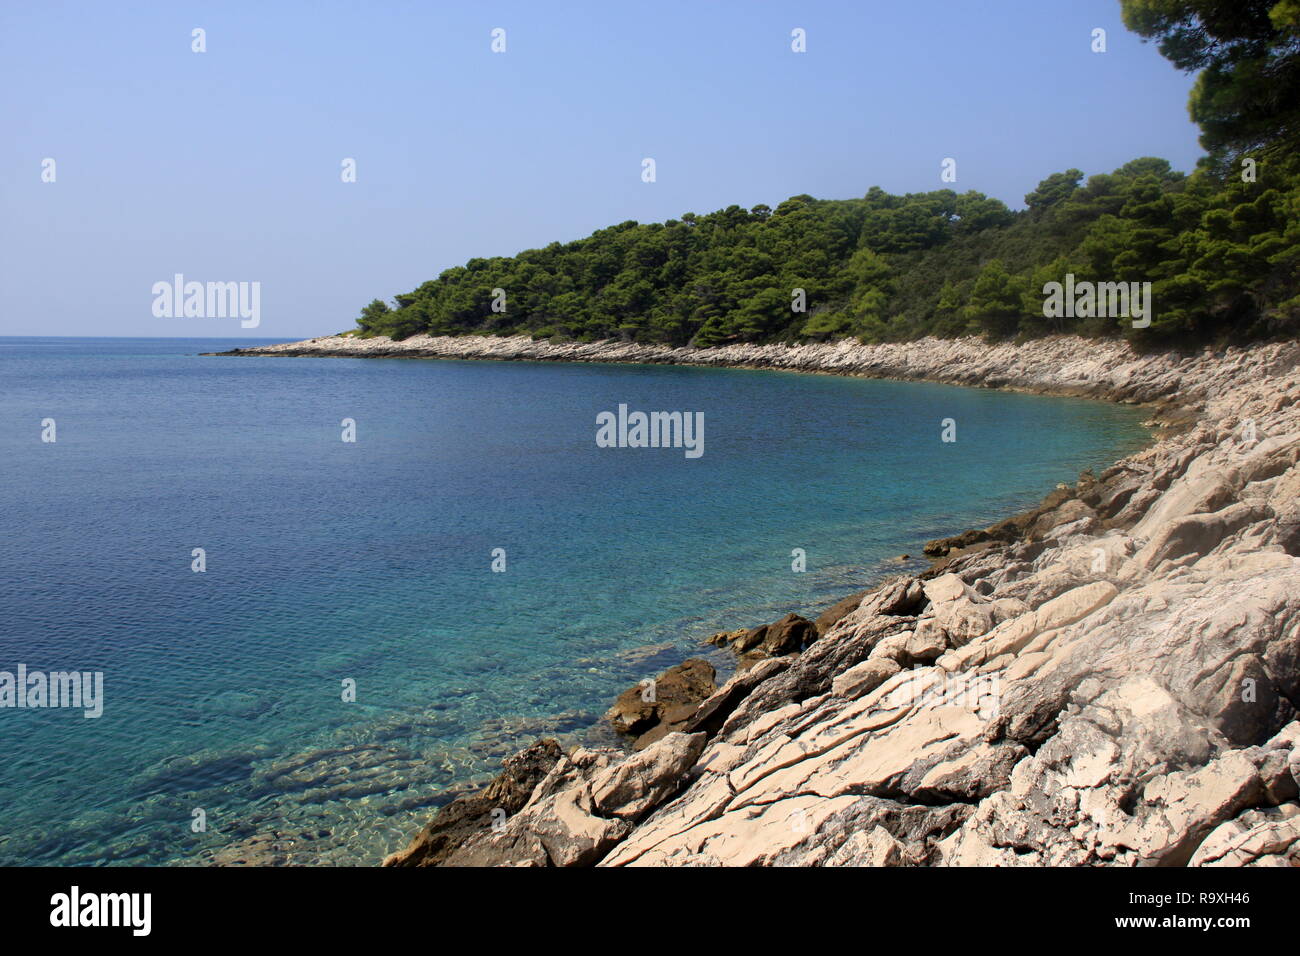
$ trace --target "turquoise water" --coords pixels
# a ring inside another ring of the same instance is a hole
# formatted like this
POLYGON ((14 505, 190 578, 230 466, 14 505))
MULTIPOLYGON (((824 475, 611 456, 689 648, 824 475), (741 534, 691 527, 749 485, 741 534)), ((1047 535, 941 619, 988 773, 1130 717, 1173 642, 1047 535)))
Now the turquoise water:
POLYGON ((76 709, 0 709, 0 863, 373 862, 404 843, 438 802, 499 767, 500 756, 541 732, 599 741, 591 726, 622 688, 694 652, 713 630, 758 624, 791 610, 811 612, 891 571, 926 540, 996 520, 1090 467, 1105 466, 1145 441, 1140 411, 1096 403, 930 385, 746 370, 486 362, 198 357, 240 341, 0 338, 0 451, 5 465, 0 514, 0 669, 103 671, 104 716, 88 720, 76 709), (618 407, 704 412, 705 455, 689 460, 680 449, 597 448, 595 416, 618 407), (791 572, 791 549, 806 549, 807 573, 791 572), (956 420, 957 442, 940 442, 942 419, 956 420), (356 420, 357 442, 341 442, 341 419, 356 420), (57 421, 57 443, 41 442, 41 421, 57 421), (206 572, 191 571, 192 549, 206 549, 206 572), (506 551, 506 572, 491 572, 493 548, 506 551), (356 681, 356 702, 343 701, 343 680, 356 681))

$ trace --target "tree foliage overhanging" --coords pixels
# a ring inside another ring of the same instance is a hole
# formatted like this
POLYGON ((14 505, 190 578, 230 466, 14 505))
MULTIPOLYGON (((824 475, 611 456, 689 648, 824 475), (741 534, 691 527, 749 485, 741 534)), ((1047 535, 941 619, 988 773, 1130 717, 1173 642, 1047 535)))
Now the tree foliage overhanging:
POLYGON ((1188 104, 1209 154, 1191 176, 1174 171, 1164 159, 1143 158, 1086 180, 1077 168, 1050 175, 1025 197, 1027 208, 1017 212, 980 193, 948 190, 893 196, 874 186, 862 199, 822 200, 796 195, 773 209, 732 207, 660 223, 623 222, 576 241, 489 259, 475 258, 387 304, 377 299, 361 310, 358 332, 404 338, 417 334, 518 334, 577 341, 608 339, 707 346, 737 342, 814 341, 852 336, 867 342, 982 333, 991 338, 1073 332, 1088 335, 1120 334, 1151 345, 1294 335, 1300 328, 1300 166, 1294 147, 1300 124, 1300 75, 1300 0, 1122 0, 1126 24, 1145 37, 1160 39, 1160 50, 1180 68, 1201 71, 1188 104), (1147 329, 1120 318, 1044 318, 1044 285, 1068 274, 1083 282, 1152 282, 1153 311, 1147 329), (802 290, 806 310, 794 309, 795 290, 802 290))

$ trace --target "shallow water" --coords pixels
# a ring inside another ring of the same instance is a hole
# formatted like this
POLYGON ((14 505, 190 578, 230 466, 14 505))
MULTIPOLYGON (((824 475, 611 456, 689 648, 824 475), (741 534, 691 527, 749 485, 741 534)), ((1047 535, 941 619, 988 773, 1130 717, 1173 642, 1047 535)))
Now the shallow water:
POLYGON ((932 538, 990 522, 1030 504, 1086 467, 1103 467, 1145 442, 1141 411, 1099 403, 942 386, 751 370, 411 360, 199 357, 242 340, 0 339, 0 450, 6 469, 0 500, 0 669, 103 671, 104 715, 90 720, 74 709, 0 709, 0 863, 373 862, 405 843, 434 806, 540 732, 599 739, 589 728, 622 688, 679 660, 715 630, 760 624, 792 609, 809 613, 899 567, 890 559, 932 538), (705 454, 690 460, 681 449, 597 448, 595 416, 618 407, 704 412, 705 454), (356 420, 357 442, 341 441, 341 419, 356 420), (957 442, 939 441, 944 418, 956 420, 957 442), (56 420, 57 443, 40 441, 44 418, 56 420), (791 572, 794 548, 806 549, 807 572, 791 572), (206 549, 206 572, 191 571, 192 549, 206 549), (505 549, 506 572, 490 570, 494 548, 505 549), (343 680, 356 681, 356 702, 343 701, 343 680))

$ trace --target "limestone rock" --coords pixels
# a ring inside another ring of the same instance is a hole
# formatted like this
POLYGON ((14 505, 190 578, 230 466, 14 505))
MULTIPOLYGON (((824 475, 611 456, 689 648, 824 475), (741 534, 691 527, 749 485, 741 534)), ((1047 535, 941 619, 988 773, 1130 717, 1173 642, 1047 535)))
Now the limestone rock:
POLYGON ((706 735, 702 733, 690 734, 672 733, 614 766, 609 767, 592 781, 592 792, 596 806, 602 814, 634 821, 677 789, 687 771, 693 767, 705 746, 706 735))
POLYGON ((886 658, 873 658, 849 668, 836 676, 832 682, 832 694, 839 697, 857 697, 874 689, 901 670, 901 666, 895 660, 886 658))
POLYGON ((1300 866, 1300 804, 1290 803, 1279 807, 1245 811, 1233 820, 1221 824, 1201 843, 1190 861, 1190 865, 1215 867, 1272 865, 1300 866))

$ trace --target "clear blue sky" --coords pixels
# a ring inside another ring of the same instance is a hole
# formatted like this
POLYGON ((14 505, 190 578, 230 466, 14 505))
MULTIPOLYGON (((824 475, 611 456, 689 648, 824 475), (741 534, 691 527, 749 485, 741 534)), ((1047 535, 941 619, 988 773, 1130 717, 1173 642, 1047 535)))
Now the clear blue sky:
POLYGON ((978 189, 1020 208, 1023 195, 1050 173, 1075 166, 1091 176, 1143 155, 1163 156, 1188 171, 1201 153, 1184 105, 1191 81, 1122 27, 1117 0, 858 0, 631 2, 290 2, 24 3, 2 0, 0 24, 0 335, 217 335, 295 338, 349 329, 361 305, 402 292, 473 256, 506 255, 630 219, 650 222, 735 204, 775 204, 795 193, 836 199, 860 196, 875 184, 893 193, 937 189, 942 158, 958 160, 957 190, 978 189), (243 331, 236 319, 154 318, 150 286, 179 272, 197 281, 259 281, 262 291, 262 326, 243 331), (507 29, 507 53, 489 51, 492 28, 507 29), (807 30, 807 53, 790 52, 790 30, 807 30), (641 182, 641 158, 657 160, 657 183, 641 182), (1094 27, 1107 29, 1108 52, 1090 52, 1094 27), (356 158, 358 182, 339 181, 344 157, 356 158), (190 52, 194 27, 206 29, 207 53, 190 52), (57 161, 57 182, 41 183, 41 161, 57 161))

